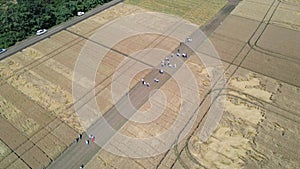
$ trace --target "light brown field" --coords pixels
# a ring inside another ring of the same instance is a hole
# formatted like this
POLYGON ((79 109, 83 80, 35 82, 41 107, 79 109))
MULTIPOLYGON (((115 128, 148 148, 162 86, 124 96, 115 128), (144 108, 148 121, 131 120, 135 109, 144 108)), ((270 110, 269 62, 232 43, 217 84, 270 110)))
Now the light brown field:
POLYGON ((178 16, 189 21, 198 25, 202 25, 209 21, 226 3, 226 1, 224 0, 215 0, 211 1, 199 0, 191 0, 187 1, 183 0, 170 1, 166 0, 153 0, 155 1, 147 0, 126 0, 125 3, 135 5, 152 11, 161 12, 178 16))
MULTIPOLYGON (((199 108, 199 114, 188 135, 179 143, 171 148, 169 152, 152 157, 140 159, 120 157, 104 150, 100 152, 87 164, 86 168, 154 168, 159 164, 159 168, 228 168, 255 168, 264 167, 275 168, 281 166, 288 168, 299 168, 299 116, 299 99, 300 94, 298 72, 299 59, 297 52, 298 39, 291 43, 291 36, 299 37, 299 0, 286 0, 279 4, 268 26, 253 47, 258 50, 251 50, 244 61, 243 57, 251 47, 242 48, 249 40, 270 6, 272 1, 247 0, 242 2, 212 35, 211 40, 220 54, 221 61, 226 69, 227 87, 223 89, 218 97, 226 96, 224 114, 218 126, 209 139, 205 143, 199 137, 206 112, 211 104, 211 94, 204 98, 211 86, 208 73, 203 64, 196 56, 192 56, 185 62, 196 78, 202 104, 199 108), (278 40, 283 41, 289 48, 282 47, 278 40), (282 55, 289 59, 282 61, 282 55)), ((171 4, 168 0, 156 1, 129 0, 108 9, 15 54, 1 61, 0 68, 0 166, 4 168, 41 168, 45 167, 71 145, 78 133, 84 131, 84 124, 89 125, 94 121, 81 122, 72 106, 76 101, 72 95, 73 70, 78 56, 89 37, 105 24, 122 16, 144 12, 148 10, 162 12, 178 16, 200 25, 204 24, 222 8, 226 1, 185 1, 179 0, 171 4)), ((159 57, 145 57, 139 51, 149 47, 156 47, 170 52, 178 46, 178 40, 162 37, 156 34, 145 34, 125 39, 112 48, 132 58, 110 50, 103 59, 96 73, 95 85, 91 79, 83 79, 77 83, 85 90, 91 85, 95 89, 97 106, 94 110, 99 115, 103 115, 117 102, 112 93, 113 81, 121 88, 128 84, 128 91, 152 70, 150 68, 137 73, 135 68, 143 65, 142 61, 153 66, 159 65, 159 57), (134 78, 128 80, 129 76, 134 78)), ((140 123, 129 120, 119 132, 130 137, 141 138, 156 136, 170 128, 178 116, 178 112, 183 102, 192 104, 193 98, 182 99, 177 82, 171 78, 140 108, 137 115, 144 116, 157 113, 165 106, 158 118, 149 123, 140 123)), ((92 102, 89 93, 82 93, 82 99, 79 107, 92 102)), ((116 149, 125 143, 114 143, 116 149)), ((203 55, 210 54, 203 49, 203 55)), ((196 89, 189 89, 191 95, 196 89)), ((123 89, 120 94, 126 94, 123 89)), ((147 152, 141 147, 141 152, 147 152)))
MULTIPOLYGON (((72 143, 78 132, 83 130, 74 111, 70 108, 73 102, 72 93, 72 80, 74 64, 84 42, 82 38, 66 31, 62 31, 48 39, 46 39, 0 62, 1 92, 0 103, 1 119, 7 123, 2 123, 1 138, 5 143, 9 141, 8 147, 1 143, 1 159, 3 166, 26 168, 21 160, 10 156, 10 151, 18 151, 22 159, 30 166, 34 168, 40 168, 40 166, 47 166, 51 160, 56 158, 72 143), (37 145, 26 148, 25 139, 24 135, 37 145), (36 161, 29 157, 34 151, 37 153, 36 161), (64 120, 67 124, 62 123, 64 120), (38 155, 40 151, 42 154, 38 155)), ((129 14, 139 9, 132 6, 129 7, 122 4, 105 12, 101 15, 95 16, 81 23, 69 28, 77 33, 88 34, 92 33, 94 28, 90 26, 79 26, 88 22, 93 22, 98 28, 109 21, 124 14, 129 14), (82 28, 88 28, 87 32, 82 28)), ((118 64, 111 60, 105 60, 100 71, 104 70, 106 73, 99 75, 107 77, 111 75, 118 64), (109 65, 113 68, 109 72, 107 68, 109 65)), ((100 84, 103 80, 103 78, 98 78, 97 83, 100 84)), ((110 107, 105 106, 103 113, 110 107)))
MULTIPOLYGON (((220 96, 226 96, 226 101, 224 113, 219 125, 208 141, 202 142, 199 137, 202 127, 196 128, 190 138, 184 140, 174 147, 166 156, 158 168, 259 168, 263 167, 272 168, 279 168, 283 165, 287 168, 298 168, 299 152, 294 150, 298 147, 299 131, 299 113, 297 112, 299 91, 298 80, 294 73, 297 69, 291 65, 298 65, 298 59, 292 53, 298 50, 280 49, 273 46, 282 39, 289 38, 298 34, 288 29, 298 30, 299 26, 293 16, 297 13, 298 7, 292 5, 295 1, 280 4, 270 22, 275 25, 285 27, 280 28, 282 35, 275 34, 267 31, 262 33, 264 38, 274 38, 274 40, 266 42, 260 41, 259 46, 267 45, 272 52, 279 50, 289 57, 293 56, 295 64, 288 61, 281 62, 274 56, 260 54, 253 60, 251 53, 247 56, 248 61, 243 63, 247 69, 231 64, 233 62, 237 64, 241 62, 247 48, 241 51, 243 44, 247 42, 265 13, 270 6, 272 1, 254 1, 243 1, 216 33, 212 35, 213 42, 220 53, 221 59, 227 61, 226 65, 230 65, 225 75, 228 79, 228 86, 221 92, 220 96), (273 66, 267 63, 256 65, 264 59, 268 57, 275 64, 273 66), (277 64, 286 66, 282 70, 277 64), (240 24, 244 29, 235 26, 240 24), (283 19, 288 22, 282 23, 283 19)), ((155 168, 157 163, 165 155, 160 155, 150 158, 136 159, 116 156, 103 150, 88 164, 87 168, 96 168, 100 166, 104 168, 119 168, 130 166, 137 168, 155 168)), ((156 123, 142 125, 131 122, 123 128, 124 134, 133 137, 150 137, 160 132, 155 129, 164 130, 162 122, 156 123)), ((147 9, 154 6, 159 9, 159 4, 146 1, 126 1, 130 3, 135 3, 147 9)), ((201 63, 194 61, 187 62, 198 76, 202 71, 201 63)), ((150 110, 151 105, 148 101, 140 110, 150 110)), ((172 111, 168 109, 171 116, 176 118, 176 110, 172 111)), ((202 89, 205 82, 199 78, 199 83, 202 89)), ((205 103, 202 107, 207 107, 211 103, 205 103)), ((127 146, 120 143, 115 143, 120 146, 127 146)), ((174 119, 169 117, 169 123, 174 119)), ((171 95, 166 90, 166 95, 171 95)), ((291 43, 289 47, 295 45, 291 43)), ((165 126, 170 125, 165 122, 165 126)))

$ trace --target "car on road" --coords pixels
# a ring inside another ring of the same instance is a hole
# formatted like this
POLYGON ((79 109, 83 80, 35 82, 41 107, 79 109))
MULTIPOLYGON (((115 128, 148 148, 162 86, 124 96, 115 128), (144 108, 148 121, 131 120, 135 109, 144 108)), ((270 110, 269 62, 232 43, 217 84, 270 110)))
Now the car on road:
POLYGON ((37 35, 41 35, 47 32, 47 30, 45 29, 41 29, 37 31, 36 34, 37 35))
POLYGON ((85 12, 83 12, 79 11, 78 13, 77 11, 77 16, 81 16, 85 14, 85 12))
POLYGON ((0 54, 1 54, 7 51, 6 49, 0 49, 0 54))

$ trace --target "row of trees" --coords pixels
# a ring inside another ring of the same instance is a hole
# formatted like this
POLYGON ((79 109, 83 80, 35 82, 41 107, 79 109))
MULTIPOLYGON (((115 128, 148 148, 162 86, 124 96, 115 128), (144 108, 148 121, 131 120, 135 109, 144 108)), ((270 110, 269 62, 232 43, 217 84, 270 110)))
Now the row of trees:
POLYGON ((33 35, 37 30, 45 28, 48 29, 53 26, 61 23, 66 21, 70 18, 76 15, 79 10, 84 12, 104 3, 111 1, 112 0, 23 0, 7 1, 1 0, 0 3, 0 48, 7 48, 13 45, 17 42, 23 40, 29 36, 33 35))

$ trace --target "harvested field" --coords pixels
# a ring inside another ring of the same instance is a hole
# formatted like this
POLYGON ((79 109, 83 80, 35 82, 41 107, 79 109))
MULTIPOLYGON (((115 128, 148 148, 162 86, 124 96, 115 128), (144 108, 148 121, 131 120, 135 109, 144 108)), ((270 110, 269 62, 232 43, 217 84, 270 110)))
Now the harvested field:
POLYGON ((300 39, 300 33, 296 31, 291 31, 288 29, 276 26, 268 26, 263 35, 259 40, 256 45, 260 48, 266 51, 272 51, 273 53, 278 54, 287 58, 287 60, 293 60, 298 62, 299 63, 300 62, 300 58, 298 54, 300 50, 297 45, 297 40, 300 39), (293 40, 289 37, 294 36, 293 40))
POLYGON ((39 127, 33 119, 29 118, 28 118, 23 114, 15 107, 9 102, 3 98, 1 96, 0 100, 1 114, 2 118, 6 119, 7 120, 11 123, 17 126, 15 127, 17 128, 26 135, 29 136, 39 128, 39 127))
POLYGON ((138 6, 152 11, 161 12, 178 16, 191 22, 200 25, 202 25, 207 22, 226 4, 226 0, 216 0, 210 1, 200 0, 191 0, 187 1, 183 0, 170 1, 166 0, 153 0, 155 1, 147 0, 126 0, 125 3, 126 3, 138 6))
POLYGON ((42 152, 37 146, 33 147, 24 153, 21 157, 31 168, 42 168, 48 166, 51 161, 44 152, 42 152))
POLYGON ((0 165, 1 163, 1 167, 6 168, 8 168, 11 164, 17 160, 18 160, 18 156, 14 153, 13 152, 11 153, 4 158, 2 160, 1 158, 0 165))
POLYGON ((237 92, 244 92, 248 100, 247 94, 269 101, 271 93, 261 89, 260 81, 256 78, 250 76, 246 79, 234 79, 230 80, 230 86, 234 86, 237 91, 233 90, 228 92, 229 96, 227 98, 223 117, 218 127, 212 136, 207 142, 203 142, 198 138, 196 133, 190 140, 189 151, 201 164, 210 168, 240 168, 246 164, 242 159, 247 159, 248 152, 251 152, 251 157, 260 160, 267 157, 262 156, 259 152, 256 152, 253 148, 252 142, 257 134, 257 127, 265 118, 265 111, 263 107, 259 107, 252 103, 254 100, 248 101, 239 98, 242 96, 236 97, 237 92))
POLYGON ((48 135, 38 142, 37 144, 41 149, 42 150, 48 155, 51 160, 55 160, 67 146, 64 144, 58 139, 54 135, 50 134, 48 134, 48 135))
POLYGON ((283 0, 283 2, 284 2, 292 4, 299 5, 300 1, 298 0, 283 0))
POLYGON ((28 165, 27 165, 20 159, 17 160, 6 169, 30 169, 28 165))
MULTIPOLYGON (((273 52, 285 52, 286 56, 295 58, 293 54, 298 49, 293 49, 293 43, 284 49, 280 49, 284 43, 279 42, 282 40, 289 39, 298 33, 278 27, 285 31, 279 31, 283 38, 277 38, 278 33, 272 33, 268 28, 262 33, 254 47, 261 47, 267 44, 268 54, 258 51, 252 50, 245 56, 250 48, 243 46, 250 40, 250 46, 258 36, 256 35, 252 38, 251 34, 257 34, 261 32, 256 30, 267 9, 271 6, 271 1, 262 2, 254 1, 244 1, 212 36, 212 40, 224 61, 237 64, 241 63, 248 68, 249 62, 253 62, 251 69, 249 70, 241 68, 235 65, 231 65, 225 74, 228 79, 228 87, 223 90, 219 97, 226 96, 227 98, 224 115, 219 125, 208 141, 204 142, 200 140, 199 136, 201 128, 196 129, 192 136, 180 143, 163 157, 159 155, 151 158, 135 159, 127 157, 117 157, 110 153, 103 151, 89 163, 88 168, 96 168, 100 166, 107 168, 122 168, 121 166, 131 165, 137 168, 157 168, 157 162, 161 159, 158 168, 239 168, 243 167, 250 168, 259 168, 264 167, 271 168, 280 168, 281 164, 289 168, 298 168, 297 162, 299 153, 292 150, 299 145, 295 140, 299 139, 299 127, 294 126, 299 118, 296 108, 298 104, 296 93, 298 94, 297 79, 294 73, 297 72, 297 63, 292 63, 288 61, 283 62, 271 55, 273 52), (271 44, 276 42, 281 45, 277 47, 271 44), (253 13, 252 7, 258 10, 253 13), (291 144, 292 148, 286 147, 291 144), (242 57, 246 57, 245 61, 242 57), (287 129, 284 125, 288 125, 287 129)), ((165 130, 159 126, 148 128, 146 124, 137 124, 131 121, 123 128, 122 132, 131 137, 147 137, 155 135, 158 131, 154 129, 165 130)), ((194 65, 195 60, 186 62, 197 72, 201 73, 201 67, 199 63, 194 65)), ((141 110, 151 112, 151 106, 149 102, 142 106, 141 110)), ((115 149, 126 146, 120 142, 114 144, 115 149)), ((284 8, 281 3, 275 13, 274 18, 279 17, 276 13, 284 8)), ((292 18, 287 11, 286 18, 292 18)), ((203 47, 204 53, 209 54, 205 49, 203 47)), ((157 106, 154 100, 152 106, 157 106)), ((170 123, 173 119, 167 118, 170 123)), ((162 122, 151 125, 160 124, 162 127, 162 122)), ((203 103, 202 107, 208 106, 203 103)), ((266 51, 266 46, 262 50, 266 51)), ((169 125, 165 121, 164 125, 169 125)), ((176 115, 172 114, 174 119, 176 115)), ((297 41, 297 37, 293 39, 297 41)), ((142 1, 135 1, 138 3, 142 1)))
POLYGON ((0 161, 1 161, 9 154, 10 154, 11 151, 9 147, 7 147, 1 140, 0 145, 0 161))
POLYGON ((146 11, 138 7, 132 5, 128 5, 123 3, 120 3, 114 7, 104 11, 99 15, 92 16, 92 17, 77 24, 67 29, 69 30, 84 37, 88 37, 91 35, 99 28, 109 22, 122 16, 130 15, 131 14, 146 11))
POLYGON ((189 35, 213 17, 225 5, 226 1, 178 0, 171 2, 164 0, 126 0, 126 1, 72 26, 1 61, 0 68, 0 166, 4 168, 45 168, 53 161, 51 168, 78 168, 81 163, 86 164, 86 168, 262 168, 299 168, 299 116, 299 79, 297 75, 299 67, 298 47, 299 39, 299 0, 272 1, 244 0, 236 8, 209 37, 211 42, 201 46, 189 54, 189 58, 176 60, 170 53, 176 53, 177 49, 189 51, 185 45, 178 45, 189 35), (139 142, 135 144, 117 136, 113 137, 106 133, 105 126, 94 133, 97 141, 105 140, 111 151, 106 147, 96 154, 100 147, 92 142, 87 148, 82 139, 78 144, 73 144, 79 132, 83 132, 102 116, 120 134, 132 139, 143 140, 151 138, 153 142, 139 142), (224 64, 224 73, 216 77, 225 76, 227 85, 212 90, 212 86, 218 82, 211 83, 213 68, 217 64, 206 68, 206 62, 214 61, 224 64), (226 98, 221 120, 205 123, 209 118, 209 111, 221 98, 226 98), (207 140, 201 139, 207 124, 217 127, 207 140), (161 66, 161 62, 166 56, 179 67, 161 66), (180 69, 179 60, 183 60, 193 77, 180 69), (220 55, 220 59, 209 47, 211 43, 220 55), (141 78, 152 84, 148 87, 141 83, 141 78), (177 138, 168 140, 162 135, 170 131, 170 138, 177 138), (126 97, 134 110, 127 110, 126 97), (163 75, 158 73, 159 68, 165 70, 163 75), (135 155, 139 155, 144 158, 131 158, 135 155), (159 78, 159 83, 153 82, 154 78, 159 78), (81 66, 80 57, 85 61, 81 66), (74 97, 74 85, 77 92, 74 97), (197 82, 193 87, 192 82, 197 82))

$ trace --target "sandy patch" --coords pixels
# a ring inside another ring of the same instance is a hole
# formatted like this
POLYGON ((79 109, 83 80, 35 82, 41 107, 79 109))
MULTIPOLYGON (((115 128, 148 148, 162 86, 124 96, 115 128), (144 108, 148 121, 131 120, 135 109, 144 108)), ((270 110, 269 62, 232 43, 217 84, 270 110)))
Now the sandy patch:
POLYGON ((248 103, 235 98, 230 98, 226 101, 225 112, 223 118, 220 123, 216 130, 208 140, 207 142, 201 142, 197 135, 193 136, 189 143, 189 149, 191 152, 197 159, 200 163, 209 168, 240 168, 246 164, 244 160, 251 151, 253 156, 258 159, 262 159, 265 158, 255 151, 252 147, 252 143, 257 133, 256 129, 258 124, 264 119, 263 114, 264 110, 248 103))
MULTIPOLYGON (((263 100, 267 102, 271 102, 271 97, 272 93, 265 90, 264 86, 261 83, 259 78, 257 78, 254 74, 250 74, 245 77, 247 78, 238 78, 236 77, 231 79, 229 83, 230 86, 232 86, 239 91, 240 91, 246 94, 251 95, 258 98, 263 100)), ((230 90, 229 93, 231 92, 230 90)))
POLYGON ((193 55, 190 59, 186 61, 186 64, 192 72, 194 76, 198 86, 199 91, 201 98, 202 98, 211 86, 212 85, 210 79, 209 75, 206 68, 205 67, 199 60, 200 59, 194 59, 192 58, 197 58, 197 56, 193 55))
POLYGON ((279 85, 279 86, 276 91, 272 96, 272 100, 275 104, 280 106, 280 107, 294 112, 298 112, 297 114, 299 115, 299 110, 300 104, 299 99, 300 101, 300 88, 283 83, 284 84, 279 85))

